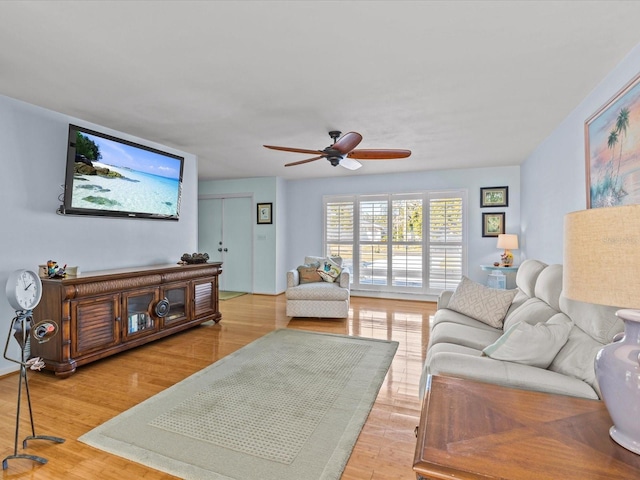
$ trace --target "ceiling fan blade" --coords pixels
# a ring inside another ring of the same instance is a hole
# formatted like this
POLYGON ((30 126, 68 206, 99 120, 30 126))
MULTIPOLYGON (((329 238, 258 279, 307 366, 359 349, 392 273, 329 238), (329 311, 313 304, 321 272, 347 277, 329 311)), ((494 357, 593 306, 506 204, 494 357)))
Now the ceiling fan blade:
POLYGON ((276 146, 267 145, 263 145, 264 147, 275 150, 290 152, 298 153, 315 154, 319 154, 324 153, 320 150, 312 150, 295 148, 276 146))
POLYGON ((293 166, 307 163, 320 159, 325 158, 325 155, 322 155, 308 159, 285 164, 285 167, 293 166))
POLYGON ((350 158, 365 160, 376 160, 395 159, 408 157, 412 154, 410 150, 396 149, 361 149, 352 151, 346 155, 350 158))
POLYGON ((346 158, 341 159, 339 165, 347 169, 352 170, 356 170, 363 166, 362 165, 362 164, 356 160, 350 159, 352 158, 348 158, 344 157, 346 158))
POLYGON ((362 140, 362 135, 356 132, 348 132, 341 137, 338 141, 333 144, 330 148, 339 152, 344 155, 352 151, 362 140))

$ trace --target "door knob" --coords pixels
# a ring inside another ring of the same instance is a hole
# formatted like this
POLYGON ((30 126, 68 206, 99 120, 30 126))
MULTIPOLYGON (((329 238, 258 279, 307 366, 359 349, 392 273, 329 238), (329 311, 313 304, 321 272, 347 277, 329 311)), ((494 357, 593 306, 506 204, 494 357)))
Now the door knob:
POLYGON ((222 249, 226 252, 229 250, 226 248, 222 249))
POLYGON ((220 248, 216 249, 220 252, 222 252, 222 248, 220 248))

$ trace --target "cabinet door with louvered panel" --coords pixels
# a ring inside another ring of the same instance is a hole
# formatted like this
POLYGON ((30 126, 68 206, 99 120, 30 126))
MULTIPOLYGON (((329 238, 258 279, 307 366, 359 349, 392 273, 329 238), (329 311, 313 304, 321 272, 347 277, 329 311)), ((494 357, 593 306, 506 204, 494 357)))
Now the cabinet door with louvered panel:
POLYGON ((86 299, 82 299, 71 302, 71 348, 73 357, 79 357, 116 345, 120 342, 120 294, 114 294, 86 299))
POLYGON ((217 295, 218 297, 217 276, 209 280, 193 282, 193 290, 194 296, 193 307, 194 311, 193 318, 200 318, 210 316, 215 317, 214 320, 219 317, 219 312, 217 312, 218 300, 217 295))

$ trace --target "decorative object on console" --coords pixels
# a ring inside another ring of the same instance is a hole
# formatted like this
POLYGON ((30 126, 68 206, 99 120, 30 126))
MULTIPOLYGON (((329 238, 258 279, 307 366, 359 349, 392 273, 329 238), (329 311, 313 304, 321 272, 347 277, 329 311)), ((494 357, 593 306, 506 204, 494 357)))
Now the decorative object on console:
POLYGON ((515 234, 499 234, 498 237, 497 244, 496 248, 503 249, 505 250, 501 256, 501 266, 511 266, 513 263, 513 255, 510 250, 518 250, 518 236, 515 234))
POLYGON ((585 123, 586 180, 587 208, 609 207, 636 204, 640 203, 640 195, 634 187, 634 174, 640 167, 640 123, 636 120, 640 114, 640 75, 638 75, 592 116, 585 123))
POLYGON ((80 270, 78 266, 67 266, 65 269, 65 271, 67 275, 76 276, 80 274, 80 270))
POLYGON ((59 267, 57 262, 52 260, 47 260, 47 274, 48 278, 64 278, 66 275, 65 268, 66 270, 66 265, 59 267))
POLYGON ((59 437, 36 435, 33 420, 32 405, 27 377, 27 369, 36 370, 42 369, 46 364, 38 357, 31 357, 31 337, 40 343, 48 341, 58 330, 57 325, 51 321, 39 323, 33 327, 32 309, 38 305, 42 296, 42 283, 39 276, 34 272, 27 270, 16 270, 10 274, 6 284, 5 293, 10 304, 16 311, 16 315, 12 320, 4 350, 4 358, 20 365, 14 444, 14 453, 4 458, 2 464, 3 470, 8 468, 8 459, 29 459, 43 464, 47 463, 47 459, 39 456, 18 453, 18 443, 23 383, 26 394, 31 428, 31 434, 23 439, 23 448, 26 448, 27 440, 47 440, 62 444, 65 440, 59 437), (20 345, 20 359, 9 358, 7 352, 12 334, 20 345))
POLYGON ((192 254, 184 253, 181 258, 181 264, 198 264, 207 263, 210 257, 209 257, 208 253, 194 253, 192 254))
POLYGON ((624 336, 601 349, 595 359, 596 375, 603 399, 614 423, 610 430, 611 438, 628 450, 640 455, 640 249, 640 204, 602 209, 592 209, 570 213, 565 216, 564 233, 564 294, 567 298, 592 303, 620 307, 616 314, 624 323, 624 336))
POLYGON ((501 234, 505 234, 505 212, 493 212, 491 213, 483 213, 482 216, 483 221, 482 234, 483 237, 496 237, 501 234))
POLYGON ((480 189, 480 204, 481 208, 494 207, 508 207, 508 186, 502 186, 500 187, 485 187, 480 189))

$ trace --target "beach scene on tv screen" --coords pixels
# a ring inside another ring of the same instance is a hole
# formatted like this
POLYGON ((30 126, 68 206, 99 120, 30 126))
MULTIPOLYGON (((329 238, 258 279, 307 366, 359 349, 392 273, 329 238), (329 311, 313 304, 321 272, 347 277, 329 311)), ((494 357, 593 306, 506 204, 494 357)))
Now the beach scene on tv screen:
POLYGON ((71 208, 141 213, 165 216, 177 216, 179 206, 181 160, 154 152, 78 131, 76 135, 76 145, 71 208))

